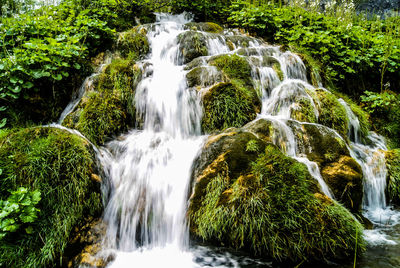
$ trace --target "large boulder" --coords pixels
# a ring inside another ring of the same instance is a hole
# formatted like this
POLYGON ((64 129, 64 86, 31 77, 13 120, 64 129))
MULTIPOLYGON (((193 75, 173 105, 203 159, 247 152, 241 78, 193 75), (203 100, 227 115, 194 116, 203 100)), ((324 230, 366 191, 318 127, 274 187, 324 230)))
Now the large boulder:
POLYGON ((293 262, 319 260, 323 261, 346 258, 354 255, 356 245, 358 254, 365 246, 362 236, 362 226, 345 208, 320 192, 315 180, 309 174, 306 166, 285 155, 275 146, 259 138, 253 133, 237 129, 229 129, 224 132, 209 138, 196 163, 193 175, 193 188, 188 211, 191 233, 209 242, 247 251, 254 255, 270 257, 276 260, 293 262))
POLYGON ((2 215, 0 219, 1 227, 7 221, 14 221, 16 229, 9 229, 8 234, 0 240, 0 266, 9 267, 55 267, 62 264, 64 252, 69 242, 70 236, 75 227, 83 226, 87 217, 99 217, 102 210, 102 204, 100 190, 100 184, 92 179, 96 177, 96 169, 93 149, 87 141, 78 136, 57 128, 43 127, 35 127, 25 129, 10 131, 5 131, 0 134, 0 164, 2 171, 0 175, 0 200, 4 201, 10 196, 10 192, 23 187, 30 192, 37 191, 41 192, 41 199, 35 207, 29 206, 29 203, 20 204, 21 210, 15 211, 7 216, 2 215), (37 208, 37 219, 31 213, 37 208), (25 205, 29 210, 21 209, 25 205), (29 219, 34 222, 29 223, 29 219))
MULTIPOLYGON (((287 124, 293 134, 296 141, 296 154, 305 156, 310 160, 317 163, 322 176, 332 192, 336 200, 340 202, 347 208, 354 212, 358 212, 361 210, 363 194, 363 175, 361 167, 351 156, 345 141, 333 130, 322 125, 307 123, 303 123, 288 119, 287 124)), ((265 141, 278 145, 283 152, 287 152, 290 144, 284 132, 287 131, 274 121, 267 119, 259 119, 246 125, 244 129, 253 133, 265 141)))
POLYGON ((360 166, 355 159, 352 158, 348 149, 345 141, 331 129, 322 125, 302 123, 291 121, 290 123, 297 138, 298 151, 306 155, 308 159, 317 163, 321 172, 323 178, 331 190, 337 200, 353 212, 358 212, 361 210, 363 195, 363 174, 360 166))

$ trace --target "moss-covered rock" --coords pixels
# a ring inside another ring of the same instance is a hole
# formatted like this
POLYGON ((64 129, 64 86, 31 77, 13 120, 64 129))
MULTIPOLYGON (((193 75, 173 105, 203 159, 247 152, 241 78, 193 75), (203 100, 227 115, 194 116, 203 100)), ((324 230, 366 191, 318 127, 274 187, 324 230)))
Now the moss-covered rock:
POLYGON ((91 179, 91 174, 95 173, 94 156, 89 143, 81 138, 66 131, 54 128, 39 127, 3 132, 0 138, 0 165, 3 171, 0 177, 0 199, 4 200, 9 195, 8 191, 22 186, 30 190, 37 190, 41 192, 41 199, 38 205, 40 211, 37 219, 33 224, 32 234, 21 232, 11 233, 0 241, 0 265, 6 267, 54 267, 60 264, 61 258, 68 243, 71 233, 75 227, 84 224, 84 218, 90 215, 99 216, 102 206, 100 191, 100 185, 91 179))
POLYGON ((317 123, 317 119, 316 115, 314 111, 314 106, 312 102, 309 98, 300 98, 294 103, 293 104, 291 108, 291 113, 290 117, 294 119, 302 122, 317 123))
POLYGON ((253 86, 251 79, 252 79, 251 72, 251 68, 249 64, 246 59, 238 55, 234 54, 232 55, 222 55, 212 58, 209 64, 216 67, 232 80, 236 80, 244 86, 249 87, 253 86))
POLYGON ((246 88, 236 83, 229 82, 225 83, 220 83, 214 86, 206 92, 203 98, 203 106, 202 129, 206 132, 211 132, 217 130, 221 130, 230 127, 239 127, 253 120, 260 110, 260 102, 257 97, 254 96, 254 92, 250 91, 246 88))
POLYGON ((69 245, 66 250, 66 254, 68 254, 68 267, 97 267, 95 268, 105 267, 111 260, 112 262, 112 257, 105 259, 97 255, 102 250, 102 244, 106 231, 107 225, 100 219, 91 219, 90 221, 80 228, 76 228, 69 245))
POLYGON ((117 41, 117 48, 120 52, 122 57, 128 58, 132 60, 137 60, 143 57, 148 54, 150 49, 149 46, 149 42, 147 38, 145 28, 135 27, 129 31, 121 33, 117 41))
POLYGON ((134 99, 135 89, 142 76, 142 70, 130 60, 119 58, 110 63, 99 76, 94 90, 86 93, 79 104, 72 113, 67 116, 63 123, 65 126, 79 130, 84 135, 92 142, 96 144, 103 144, 109 138, 127 130, 135 124, 135 117, 136 111, 134 103, 134 99))
POLYGON ((320 169, 322 176, 335 196, 336 200, 340 201, 344 206, 354 212, 359 212, 361 208, 363 195, 363 177, 362 170, 359 164, 352 158, 344 140, 330 129, 321 125, 313 124, 299 124, 295 122, 289 122, 298 140, 298 151, 304 153, 308 159, 317 163, 320 169))
POLYGON ((199 32, 195 31, 186 31, 178 36, 178 39, 180 52, 183 58, 183 63, 188 63, 194 59, 201 56, 205 56, 208 55, 208 52, 206 40, 206 36, 203 34, 199 32))
POLYGON ((347 139, 348 128, 348 124, 349 120, 347 116, 345 108, 341 105, 336 96, 332 93, 326 90, 322 89, 318 89, 314 90, 308 89, 309 94, 313 98, 319 112, 318 123, 329 127, 337 131, 343 138, 347 139))
POLYGON ((400 206, 400 149, 396 149, 386 152, 386 164, 388 171, 388 184, 387 191, 388 195, 387 195, 390 202, 396 205, 400 206))
POLYGON ((346 258, 354 255, 355 245, 357 245, 357 252, 362 252, 365 245, 362 235, 362 226, 345 208, 319 192, 315 181, 309 174, 306 166, 284 155, 274 145, 268 144, 251 133, 232 129, 221 134, 210 137, 195 167, 194 178, 195 184, 189 207, 190 229, 193 234, 207 241, 247 251, 255 255, 267 256, 279 261, 293 262, 319 260, 323 261, 346 258))
POLYGON ((196 67, 187 73, 186 77, 187 81, 189 87, 199 87, 201 88, 211 86, 219 82, 224 81, 224 78, 221 72, 217 70, 214 66, 199 66, 201 67, 196 67))
POLYGON ((226 42, 232 44, 234 49, 238 48, 239 47, 245 48, 249 47, 250 42, 254 41, 254 38, 242 35, 227 35, 226 38, 226 42))
POLYGON ((190 22, 185 25, 186 28, 195 31, 202 31, 212 33, 223 33, 224 29, 222 27, 215 23, 211 22, 190 22))
POLYGON ((248 62, 243 57, 236 55, 221 55, 211 58, 209 64, 216 67, 222 74, 222 78, 224 82, 215 85, 204 94, 203 99, 203 105, 204 111, 202 121, 202 127, 204 131, 209 132, 217 130, 221 130, 230 127, 240 127, 254 119, 261 108, 261 102, 253 86, 251 79, 251 68, 248 62))

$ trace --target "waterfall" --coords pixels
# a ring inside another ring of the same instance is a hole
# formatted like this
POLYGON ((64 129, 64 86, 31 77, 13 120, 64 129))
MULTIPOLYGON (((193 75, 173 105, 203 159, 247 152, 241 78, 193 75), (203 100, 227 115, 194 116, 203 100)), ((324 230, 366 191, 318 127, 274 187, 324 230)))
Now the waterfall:
MULTIPOLYGON (((331 198, 335 198, 321 174, 318 164, 307 158, 308 148, 304 148, 296 134, 297 126, 312 125, 318 127, 345 143, 344 139, 334 130, 318 124, 297 121, 292 114, 298 108, 297 99, 302 98, 309 102, 314 118, 319 119, 319 103, 309 93, 317 89, 307 81, 306 68, 300 57, 288 51, 282 52, 280 47, 271 46, 258 39, 240 36, 249 42, 244 46, 240 42, 228 44, 226 36, 231 36, 235 33, 225 31, 225 35, 201 32, 205 37, 208 55, 195 58, 195 67, 202 67, 198 88, 190 88, 186 77, 190 64, 183 64, 178 36, 186 31, 184 24, 190 21, 185 15, 172 16, 164 14, 157 14, 157 23, 146 28, 151 51, 147 58, 137 63, 143 69, 141 82, 136 87, 134 104, 143 129, 134 129, 112 141, 96 151, 103 170, 104 178, 102 189, 106 205, 103 218, 107 225, 107 229, 99 256, 110 261, 110 267, 139 267, 200 267, 199 262, 211 264, 217 260, 222 266, 237 267, 238 263, 229 255, 222 256, 200 246, 194 248, 189 246, 189 234, 186 215, 192 166, 207 138, 201 131, 202 107, 201 96, 223 78, 220 71, 209 63, 213 56, 225 54, 235 54, 245 57, 251 68, 253 86, 258 90, 262 106, 256 120, 266 119, 274 126, 271 141, 289 156, 306 165, 311 176, 318 182, 321 192, 331 198)), ((373 145, 362 145, 359 120, 344 100, 340 100, 347 113, 349 124, 348 137, 351 141, 348 147, 352 157, 360 164, 365 178, 364 187, 365 191, 363 207, 367 217, 377 224, 398 223, 400 217, 387 207, 385 198, 386 170, 383 151, 387 148, 382 137, 372 133, 367 137, 373 145)), ((73 111, 86 91, 91 89, 94 79, 106 67, 107 60, 93 75, 87 78, 59 119, 60 124, 68 114, 73 111)), ((55 124, 49 126, 63 128, 84 138, 79 132, 55 124)), ((382 234, 380 241, 385 240, 390 241, 382 234)), ((377 233, 366 233, 372 237, 377 233)))
POLYGON ((201 111, 200 100, 197 93, 187 89, 183 66, 177 65, 179 55, 177 39, 178 35, 184 31, 183 24, 188 22, 184 15, 174 16, 159 15, 157 25, 147 33, 151 48, 151 54, 146 61, 144 74, 151 74, 144 77, 137 87, 135 99, 138 116, 144 120, 143 130, 134 130, 115 141, 110 142, 107 146, 112 155, 101 162, 109 182, 109 196, 104 214, 104 219, 108 226, 104 242, 104 252, 112 253, 116 258, 110 267, 125 267, 134 260, 139 267, 150 265, 155 262, 167 266, 183 261, 187 266, 191 266, 192 256, 187 252, 189 240, 185 214, 192 163, 204 141, 200 127, 201 111), (180 260, 175 259, 178 253, 180 260))
POLYGON ((371 244, 390 244, 395 245, 396 243, 388 238, 384 231, 387 226, 394 226, 400 222, 400 213, 387 206, 385 193, 387 184, 387 172, 384 153, 387 149, 384 139, 380 136, 373 132, 369 133, 366 139, 370 141, 368 145, 362 143, 361 136, 360 122, 347 103, 342 99, 338 99, 345 109, 349 120, 349 131, 348 136, 350 140, 349 148, 351 155, 360 165, 362 169, 364 178, 364 190, 363 205, 364 215, 378 227, 373 230, 365 230, 366 237, 371 244))

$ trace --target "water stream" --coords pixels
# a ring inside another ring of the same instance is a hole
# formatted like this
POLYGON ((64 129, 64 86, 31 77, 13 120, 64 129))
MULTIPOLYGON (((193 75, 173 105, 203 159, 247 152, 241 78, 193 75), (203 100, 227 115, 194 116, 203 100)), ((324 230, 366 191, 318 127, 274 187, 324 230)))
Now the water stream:
MULTIPOLYGON (((143 77, 136 89, 135 103, 138 117, 143 120, 143 130, 134 129, 100 149, 98 156, 104 171, 103 193, 107 204, 104 213, 104 220, 108 226, 100 256, 105 258, 112 256, 113 260, 108 267, 143 267, 272 267, 271 262, 258 260, 235 253, 198 244, 190 245, 186 212, 192 166, 207 137, 201 134, 201 119, 202 115, 201 96, 213 84, 208 82, 219 76, 214 66, 208 66, 207 60, 214 55, 240 52, 249 57, 254 86, 259 89, 262 102, 262 109, 256 120, 263 118, 273 123, 275 131, 272 140, 282 151, 306 165, 311 175, 318 181, 321 191, 330 197, 335 198, 321 175, 317 164, 306 157, 306 149, 299 145, 293 128, 289 126, 288 121, 300 123, 292 118, 292 109, 297 109, 295 99, 299 97, 307 99, 314 108, 315 119, 319 116, 315 102, 307 91, 315 89, 307 80, 306 67, 298 56, 288 51, 282 52, 279 47, 270 46, 257 39, 251 39, 246 48, 236 44, 231 52, 223 35, 210 35, 207 40, 208 56, 202 57, 201 64, 211 70, 204 79, 202 90, 198 91, 187 87, 185 67, 182 63, 177 36, 185 31, 184 24, 189 21, 185 15, 172 16, 158 13, 158 22, 146 32, 152 49, 148 58, 138 63, 143 69, 143 77), (269 65, 263 64, 266 57, 279 63, 283 78, 269 65)), ((382 138, 372 132, 368 137, 371 145, 366 145, 361 142, 359 121, 346 102, 340 100, 349 117, 349 149, 362 168, 365 179, 365 190, 363 207, 365 214, 378 228, 366 232, 366 237, 373 245, 395 246, 400 244, 400 235, 393 235, 393 228, 398 228, 400 220, 399 213, 387 206, 385 198, 386 170, 383 151, 387 149, 382 138)), ((60 123, 76 107, 94 76, 90 76, 85 82, 81 89, 60 117, 60 123)), ((388 251, 400 249, 396 246, 388 251)))

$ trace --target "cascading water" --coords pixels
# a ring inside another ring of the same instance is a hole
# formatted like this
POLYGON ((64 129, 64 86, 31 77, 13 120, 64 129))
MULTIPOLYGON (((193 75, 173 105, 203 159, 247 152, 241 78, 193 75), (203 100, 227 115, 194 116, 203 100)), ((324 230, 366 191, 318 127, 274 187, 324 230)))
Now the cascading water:
POLYGON ((363 144, 361 140, 361 135, 360 124, 358 119, 349 106, 342 98, 340 102, 346 110, 349 121, 349 131, 348 136, 351 142, 349 148, 352 156, 360 165, 363 171, 364 179, 364 194, 363 203, 364 215, 374 223, 378 227, 373 230, 367 230, 365 233, 369 241, 374 244, 397 244, 388 238, 383 230, 390 225, 392 227, 400 223, 400 213, 387 206, 385 193, 387 181, 387 171, 385 163, 385 155, 384 153, 387 149, 384 138, 372 132, 365 138, 369 141, 369 145, 363 144))
POLYGON ((159 22, 148 33, 148 38, 151 45, 151 56, 146 62, 144 74, 151 74, 144 78, 137 87, 135 100, 138 114, 144 121, 143 130, 134 130, 123 137, 121 141, 113 141, 107 146, 113 154, 111 158, 103 159, 102 163, 110 184, 109 198, 104 214, 104 219, 108 225, 104 246, 105 252, 112 252, 116 258, 111 267, 122 267, 129 266, 133 257, 137 266, 150 266, 155 267, 155 263, 166 266, 178 265, 191 266, 192 258, 190 254, 184 252, 188 247, 188 232, 185 217, 189 181, 192 163, 200 149, 204 139, 200 131, 201 107, 197 92, 187 91, 183 66, 177 65, 179 55, 177 37, 183 31, 183 24, 188 22, 183 15, 174 17, 159 16, 159 22), (178 253, 180 260, 175 259, 178 253))
MULTIPOLYGON (((282 151, 306 165, 310 173, 318 182, 322 191, 329 197, 335 198, 322 177, 317 164, 306 157, 309 148, 305 148, 296 137, 296 126, 310 125, 323 126, 294 120, 292 114, 298 107, 295 101, 299 98, 307 100, 313 108, 313 117, 318 119, 318 105, 308 92, 316 89, 307 82, 306 68, 298 56, 289 52, 282 52, 279 47, 273 47, 251 37, 245 47, 238 43, 228 45, 226 36, 233 35, 233 31, 224 35, 202 33, 206 38, 208 56, 200 57, 197 62, 205 71, 201 72, 199 88, 188 88, 185 69, 177 37, 186 31, 183 25, 188 22, 184 15, 172 16, 159 14, 157 23, 148 28, 147 36, 151 46, 151 54, 147 59, 137 63, 142 69, 143 77, 136 89, 135 103, 138 117, 142 120, 143 129, 132 131, 107 144, 98 154, 106 178, 103 185, 106 204, 104 219, 108 226, 99 256, 106 259, 112 255, 111 267, 141 267, 196 267, 204 265, 238 267, 239 263, 229 254, 219 255, 204 247, 189 247, 189 237, 185 214, 187 204, 192 164, 201 149, 206 137, 201 135, 201 121, 202 111, 200 97, 221 79, 221 74, 214 66, 208 65, 208 60, 213 56, 221 54, 234 54, 245 55, 252 69, 253 84, 259 91, 262 103, 261 112, 256 120, 264 118, 272 123, 274 130, 272 140, 282 151), (281 73, 269 63, 277 61, 281 73)), ((371 146, 361 144, 360 125, 357 118, 345 102, 341 100, 349 119, 349 138, 352 142, 349 147, 352 157, 356 159, 362 167, 365 179, 365 189, 364 208, 367 216, 375 223, 394 223, 400 220, 385 204, 386 170, 382 150, 386 150, 383 140, 375 134, 368 135, 371 146), (383 217, 379 211, 387 212, 383 217)), ((76 97, 61 115, 60 122, 74 109, 94 76, 86 80, 76 97)), ((332 129, 323 127, 338 139, 344 142, 343 138, 332 129)))

